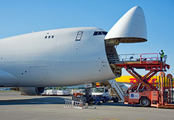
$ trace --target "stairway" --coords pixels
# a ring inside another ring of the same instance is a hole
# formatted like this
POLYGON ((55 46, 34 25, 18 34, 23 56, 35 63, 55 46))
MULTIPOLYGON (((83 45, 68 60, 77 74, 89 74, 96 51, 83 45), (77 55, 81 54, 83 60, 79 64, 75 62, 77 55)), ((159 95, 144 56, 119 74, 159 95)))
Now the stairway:
POLYGON ((119 100, 120 101, 124 101, 124 93, 123 92, 116 81, 114 80, 116 79, 111 79, 113 80, 103 81, 105 82, 100 82, 100 86, 106 86, 110 89, 111 89, 110 95, 114 97, 116 97, 117 96, 119 100))

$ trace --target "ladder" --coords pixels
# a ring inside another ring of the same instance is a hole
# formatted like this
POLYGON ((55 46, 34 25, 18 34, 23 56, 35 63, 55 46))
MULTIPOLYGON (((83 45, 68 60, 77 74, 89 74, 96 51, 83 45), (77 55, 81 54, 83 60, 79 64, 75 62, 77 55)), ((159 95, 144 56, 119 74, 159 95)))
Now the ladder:
POLYGON ((116 81, 114 80, 116 79, 111 79, 113 80, 103 81, 105 82, 100 82, 100 85, 103 86, 108 86, 109 89, 111 89, 110 95, 115 97, 116 95, 118 97, 119 101, 124 101, 124 93, 123 92, 116 81))

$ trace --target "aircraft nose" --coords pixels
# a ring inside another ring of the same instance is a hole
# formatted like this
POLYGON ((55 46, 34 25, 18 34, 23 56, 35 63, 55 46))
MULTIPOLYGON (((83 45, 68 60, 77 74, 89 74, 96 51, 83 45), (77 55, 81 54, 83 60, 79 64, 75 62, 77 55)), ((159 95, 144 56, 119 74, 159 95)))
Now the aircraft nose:
POLYGON ((105 37, 105 40, 115 40, 115 43, 130 43, 143 42, 147 41, 146 25, 145 18, 142 8, 138 6, 136 6, 132 8, 120 18, 116 24, 110 29, 108 33, 105 37))

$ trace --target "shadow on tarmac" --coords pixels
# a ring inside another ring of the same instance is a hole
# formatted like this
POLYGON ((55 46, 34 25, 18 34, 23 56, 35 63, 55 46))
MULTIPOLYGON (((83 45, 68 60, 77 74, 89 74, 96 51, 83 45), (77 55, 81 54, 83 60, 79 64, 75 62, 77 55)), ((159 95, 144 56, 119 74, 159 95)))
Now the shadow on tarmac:
MULTIPOLYGON (((27 99, 23 99, 9 100, 0 100, 0 105, 24 105, 31 104, 29 105, 40 104, 63 104, 64 106, 65 102, 65 99, 68 100, 72 100, 68 98, 64 98, 63 98, 55 96, 53 97, 45 97, 35 98, 29 99, 31 98, 27 99)), ((102 103, 98 106, 122 106, 129 107, 133 107, 133 105, 124 104, 123 102, 113 103, 115 102, 110 102, 108 103, 102 103)), ((140 107, 140 105, 136 105, 135 107, 140 107)))
MULTIPOLYGON (((8 93, 2 92, 0 94, 0 105, 24 105, 31 104, 29 105, 42 104, 60 104, 64 105, 65 104, 65 100, 71 100, 72 97, 70 96, 42 96, 21 96, 19 92, 12 92, 8 93), (2 99, 6 98, 5 99, 5 100, 2 99)), ((98 106, 102 106, 118 106, 133 107, 133 105, 124 104, 123 102, 113 103, 115 102, 110 102, 106 103, 101 103, 101 105, 98 106)), ((140 105, 136 105, 135 107, 140 107, 140 105)), ((97 107, 98 105, 96 103, 97 107)))
MULTIPOLYGON (((101 103, 102 107, 103 105, 108 106, 123 106, 128 107, 132 107, 134 106, 130 104, 124 104, 124 102, 120 102, 114 103, 115 102, 110 102, 108 103, 101 103)), ((133 107, 141 107, 139 104, 137 104, 133 107)))
MULTIPOLYGON (((29 99, 31 98, 27 99, 23 99, 9 100, 0 100, 0 105, 18 105, 33 104, 65 104, 65 99, 60 97, 45 97, 41 98, 35 98, 29 99)), ((70 100, 69 98, 68 100, 70 100)))

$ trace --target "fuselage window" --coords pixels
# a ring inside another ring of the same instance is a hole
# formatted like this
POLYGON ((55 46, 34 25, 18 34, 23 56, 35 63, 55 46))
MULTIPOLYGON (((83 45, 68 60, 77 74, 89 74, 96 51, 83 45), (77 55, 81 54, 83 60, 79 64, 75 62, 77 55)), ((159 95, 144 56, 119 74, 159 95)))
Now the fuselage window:
POLYGON ((78 31, 77 35, 75 40, 78 41, 80 41, 82 37, 83 33, 83 31, 78 31))
POLYGON ((50 36, 49 34, 49 36, 45 36, 45 39, 49 38, 47 39, 51 38, 54 38, 54 35, 50 36))

